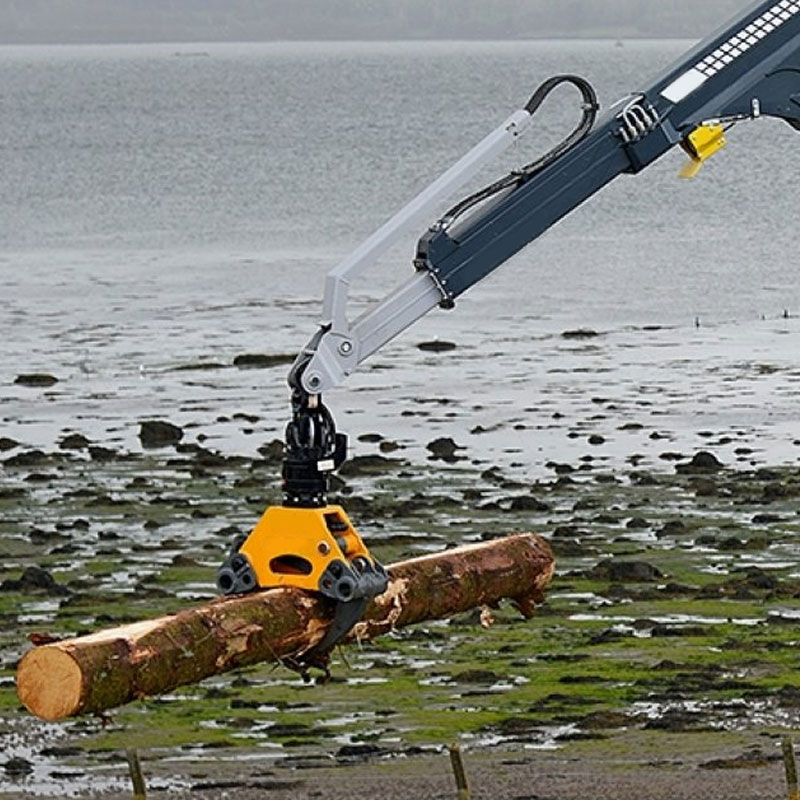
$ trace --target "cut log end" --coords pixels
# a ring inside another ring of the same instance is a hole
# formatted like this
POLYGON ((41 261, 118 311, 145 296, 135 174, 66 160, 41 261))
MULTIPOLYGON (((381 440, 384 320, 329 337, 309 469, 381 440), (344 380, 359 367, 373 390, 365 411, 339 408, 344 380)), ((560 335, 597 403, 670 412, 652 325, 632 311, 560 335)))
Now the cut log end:
POLYGON ((83 676, 79 665, 71 655, 59 649, 48 647, 41 647, 29 651, 21 660, 17 674, 17 692, 20 700, 27 709, 45 721, 55 721, 78 713, 83 692, 83 676))

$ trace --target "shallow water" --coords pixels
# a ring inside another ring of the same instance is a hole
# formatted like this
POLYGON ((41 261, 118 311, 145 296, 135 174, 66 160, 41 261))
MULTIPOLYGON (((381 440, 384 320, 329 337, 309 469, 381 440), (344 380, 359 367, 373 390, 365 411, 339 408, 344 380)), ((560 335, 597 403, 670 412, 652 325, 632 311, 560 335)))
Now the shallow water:
MULTIPOLYGON (((181 58, 185 45, 0 48, 4 77, 4 112, 0 121, 6 175, 0 186, 0 415, 3 435, 50 447, 65 428, 135 450, 136 418, 160 416, 197 427, 223 450, 252 453, 265 437, 279 436, 286 414, 285 366, 266 371, 175 369, 208 362, 228 365, 239 352, 296 353, 315 330, 324 273, 346 252, 520 103, 543 77, 569 68, 593 79, 605 103, 625 93, 685 49, 683 42, 519 42, 507 43, 214 44, 181 58), (47 392, 12 385, 19 372, 52 372, 60 381, 47 392), (262 416, 251 432, 218 417, 238 411, 262 416)), ((344 427, 355 433, 390 430, 415 453, 435 435, 453 435, 470 458, 522 464, 539 473, 546 463, 591 454, 614 465, 638 451, 654 461, 660 453, 646 435, 669 428, 669 449, 694 448, 699 426, 733 439, 721 452, 732 459, 734 446, 752 448, 755 460, 788 461, 797 458, 793 426, 800 375, 796 367, 800 297, 794 260, 797 205, 791 179, 800 164, 797 137, 787 126, 766 121, 736 127, 728 149, 691 185, 674 178, 682 157, 672 154, 635 180, 622 178, 465 297, 453 313, 435 312, 375 357, 331 399, 344 427), (422 354, 415 344, 438 336, 459 344, 450 354, 422 354), (562 340, 560 332, 588 326, 603 334, 591 340, 562 340), (591 432, 605 436, 603 447, 586 447, 591 432), (643 429, 616 431, 632 421, 643 429)), ((560 135, 574 117, 574 100, 566 93, 543 112, 535 130, 507 160, 512 165, 560 135)), ((353 291, 358 305, 376 299, 408 271, 414 236, 353 291)))

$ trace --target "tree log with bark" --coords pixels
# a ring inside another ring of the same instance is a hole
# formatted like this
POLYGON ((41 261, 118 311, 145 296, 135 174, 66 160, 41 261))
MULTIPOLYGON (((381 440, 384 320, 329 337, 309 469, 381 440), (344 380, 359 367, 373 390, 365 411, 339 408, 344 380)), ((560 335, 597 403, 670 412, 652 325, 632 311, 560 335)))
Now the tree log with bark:
MULTIPOLYGON (((48 721, 111 709, 136 699, 160 694, 229 670, 261 662, 297 663, 322 640, 332 620, 332 604, 320 596, 291 587, 217 599, 206 605, 167 616, 39 646, 26 653, 17 669, 17 691, 22 703, 34 714, 48 721)), ((398 628, 428 620, 440 619, 483 606, 493 606, 508 598, 526 618, 531 616, 552 576, 555 564, 548 542, 533 534, 520 534, 482 544, 454 549, 394 564, 388 569, 390 582, 387 591, 374 599, 347 638, 351 641, 365 641, 398 628)))

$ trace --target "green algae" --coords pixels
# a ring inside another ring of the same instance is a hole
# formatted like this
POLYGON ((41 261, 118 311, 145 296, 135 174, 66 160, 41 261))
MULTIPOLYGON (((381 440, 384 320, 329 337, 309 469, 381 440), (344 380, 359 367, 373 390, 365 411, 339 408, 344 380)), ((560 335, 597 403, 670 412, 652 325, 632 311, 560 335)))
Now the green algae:
MULTIPOLYGON (((343 741, 375 741, 391 748, 493 737, 536 745, 547 727, 570 725, 580 732, 582 721, 606 712, 628 717, 630 725, 603 730, 604 739, 559 743, 575 757, 660 754, 667 745, 679 756, 750 744, 760 732, 779 733, 791 724, 780 712, 800 686, 796 668, 797 635, 793 625, 767 622, 769 612, 800 610, 797 573, 798 499, 792 494, 765 501, 765 487, 776 478, 724 472, 716 477, 717 494, 699 497, 691 477, 664 473, 650 486, 625 477, 615 483, 578 475, 570 486, 552 482, 503 487, 462 466, 435 471, 437 492, 429 492, 430 469, 348 479, 348 491, 339 498, 384 563, 456 542, 477 541, 517 530, 539 530, 564 549, 547 599, 533 619, 525 622, 509 607, 494 612, 495 625, 485 630, 472 615, 403 632, 334 655, 332 683, 307 686, 285 666, 255 666, 176 691, 166 699, 135 703, 112 712, 110 725, 65 723, 68 736, 90 752, 159 748, 168 753, 195 747, 251 748, 264 740, 297 752, 330 753, 343 741), (708 732, 648 730, 643 709, 671 702, 700 704, 710 726, 721 724, 720 708, 745 697, 766 709, 756 732, 744 712, 708 732), (647 562, 663 576, 644 582, 613 581, 592 575, 592 567, 604 559, 647 562), (548 510, 508 511, 506 498, 531 490, 548 510), (767 510, 779 520, 754 526, 752 518, 767 510), (727 536, 744 542, 740 550, 719 547, 727 536), (746 572, 755 559, 770 580, 746 572), (746 545, 757 536, 766 536, 755 550, 746 545), (695 543, 702 536, 712 537, 708 546, 695 543)), ((25 489, 44 501, 0 504, 0 542, 9 555, 0 579, 15 578, 30 563, 48 569, 71 594, 54 599, 38 592, 0 592, 0 616, 7 621, 0 643, 8 677, 29 632, 69 635, 180 610, 198 601, 176 595, 190 586, 212 588, 215 563, 222 560, 235 530, 247 532, 278 493, 255 484, 271 480, 271 471, 226 465, 196 476, 187 468, 168 467, 150 455, 75 473, 65 494, 44 486, 25 489), (28 538, 33 526, 61 536, 28 538), (39 603, 51 601, 51 611, 31 612, 39 603), (66 543, 73 552, 57 552, 66 543)), ((11 683, 0 678, 0 721, 23 719, 11 683)), ((791 487, 796 473, 787 469, 781 482, 791 487)))

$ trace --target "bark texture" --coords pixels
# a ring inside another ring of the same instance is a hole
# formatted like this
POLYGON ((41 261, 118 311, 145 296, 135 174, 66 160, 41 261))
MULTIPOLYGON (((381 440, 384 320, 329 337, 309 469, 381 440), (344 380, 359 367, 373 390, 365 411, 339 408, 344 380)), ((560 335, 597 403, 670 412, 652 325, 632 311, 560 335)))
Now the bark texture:
MULTIPOLYGON (((147 696, 156 695, 225 671, 259 662, 298 660, 322 640, 332 617, 332 606, 324 599, 298 589, 284 588, 225 598, 177 614, 101 631, 91 635, 43 645, 26 652, 17 669, 17 690, 21 701, 33 714, 50 721, 81 714, 101 712, 147 696)), ((423 621, 446 617, 509 598, 526 617, 532 615, 536 604, 541 601, 555 567, 548 542, 533 534, 521 534, 479 545, 464 547, 394 564, 389 569, 390 582, 387 591, 373 601, 349 637, 363 642, 391 630, 423 621)))

